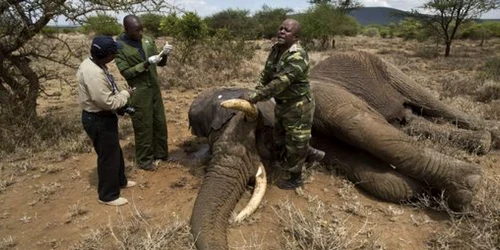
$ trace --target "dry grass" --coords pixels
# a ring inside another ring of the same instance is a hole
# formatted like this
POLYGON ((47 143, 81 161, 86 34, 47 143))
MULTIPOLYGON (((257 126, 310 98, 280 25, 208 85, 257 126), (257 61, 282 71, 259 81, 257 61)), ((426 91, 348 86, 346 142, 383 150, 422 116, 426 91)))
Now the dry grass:
POLYGON ((317 201, 308 207, 308 211, 304 212, 299 209, 289 201, 285 201, 280 203, 277 207, 273 208, 280 224, 281 232, 281 245, 282 249, 332 250, 337 249, 374 249, 379 247, 376 239, 368 239, 364 236, 369 234, 370 229, 366 228, 368 219, 361 228, 355 229, 348 223, 349 217, 342 218, 334 215, 334 209, 325 206, 321 201, 317 201))
POLYGON ((433 249, 497 249, 500 245, 500 188, 500 176, 493 176, 486 179, 483 184, 484 189, 481 190, 477 196, 477 199, 471 212, 465 215, 459 215, 449 212, 451 220, 451 225, 446 231, 437 232, 429 241, 429 247, 433 249))
POLYGON ((81 124, 79 115, 72 115, 49 114, 33 121, 13 122, 10 124, 3 124, 9 129, 0 131, 0 156, 7 157, 15 157, 21 155, 29 155, 33 153, 50 150, 56 151, 62 154, 90 152, 91 148, 91 144, 89 140, 85 140, 86 136, 81 124))
POLYGON ((477 90, 476 99, 477 101, 484 102, 489 102, 500 99, 500 82, 498 82, 491 80, 486 80, 486 82, 477 90))
POLYGON ((16 239, 11 236, 7 236, 9 237, 2 238, 0 241, 0 250, 7 250, 16 249, 17 243, 16 239))
POLYGON ((81 240, 69 248, 75 250, 115 249, 146 250, 175 249, 184 250, 189 250, 194 249, 194 242, 189 231, 189 227, 185 221, 177 220, 167 225, 160 225, 152 224, 150 219, 137 209, 130 219, 122 219, 117 226, 112 225, 102 226, 98 229, 94 230, 83 236, 81 240))

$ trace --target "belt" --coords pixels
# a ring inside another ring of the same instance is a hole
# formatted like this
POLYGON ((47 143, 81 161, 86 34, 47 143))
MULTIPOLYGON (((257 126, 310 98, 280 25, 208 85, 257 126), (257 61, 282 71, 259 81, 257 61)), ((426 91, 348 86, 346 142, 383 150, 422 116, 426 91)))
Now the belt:
POLYGON ((295 103, 301 101, 305 99, 310 100, 309 96, 307 95, 303 95, 305 96, 300 96, 295 98, 287 99, 279 99, 275 98, 276 105, 277 104, 282 104, 295 103))
POLYGON ((90 112, 85 110, 83 110, 83 112, 88 114, 100 116, 116 116, 116 114, 114 112, 105 110, 103 111, 94 112, 90 112))

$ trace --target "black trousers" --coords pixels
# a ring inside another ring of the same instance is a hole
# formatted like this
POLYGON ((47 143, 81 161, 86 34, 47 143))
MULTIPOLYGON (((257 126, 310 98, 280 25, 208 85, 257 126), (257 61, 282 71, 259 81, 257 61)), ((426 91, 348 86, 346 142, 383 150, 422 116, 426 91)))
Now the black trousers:
POLYGON ((82 115, 82 123, 86 132, 91 139, 95 150, 97 154, 98 191, 99 200, 104 201, 111 201, 120 197, 120 187, 126 186, 127 182, 127 179, 124 172, 125 170, 123 154, 119 143, 118 130, 118 118, 115 114, 103 112, 97 113, 91 113, 83 110, 82 115))

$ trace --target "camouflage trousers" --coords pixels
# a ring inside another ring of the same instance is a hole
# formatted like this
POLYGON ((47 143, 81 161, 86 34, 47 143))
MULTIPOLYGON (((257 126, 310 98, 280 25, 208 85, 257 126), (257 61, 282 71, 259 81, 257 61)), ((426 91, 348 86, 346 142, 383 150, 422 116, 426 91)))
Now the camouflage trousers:
POLYGON ((301 172, 309 149, 309 143, 311 136, 311 131, 315 105, 314 99, 311 97, 305 97, 299 101, 283 103, 277 100, 277 103, 275 107, 275 115, 276 119, 273 134, 275 142, 275 160, 282 161, 287 171, 296 173, 301 172))

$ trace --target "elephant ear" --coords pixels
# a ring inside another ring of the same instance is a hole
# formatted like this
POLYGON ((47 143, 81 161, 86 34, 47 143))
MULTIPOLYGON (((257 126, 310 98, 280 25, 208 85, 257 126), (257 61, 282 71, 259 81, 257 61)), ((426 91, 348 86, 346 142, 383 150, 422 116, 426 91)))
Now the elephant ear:
POLYGON ((259 111, 259 115, 261 116, 261 120, 263 125, 269 127, 273 127, 274 125, 275 119, 274 108, 275 104, 272 101, 268 100, 270 101, 259 102, 256 104, 259 111))
POLYGON ((248 89, 240 88, 222 88, 224 89, 209 90, 202 92, 192 103, 188 113, 189 123, 193 135, 201 137, 207 137, 212 130, 218 130, 239 111, 224 108, 219 104, 225 100, 238 98, 245 93, 248 89))

